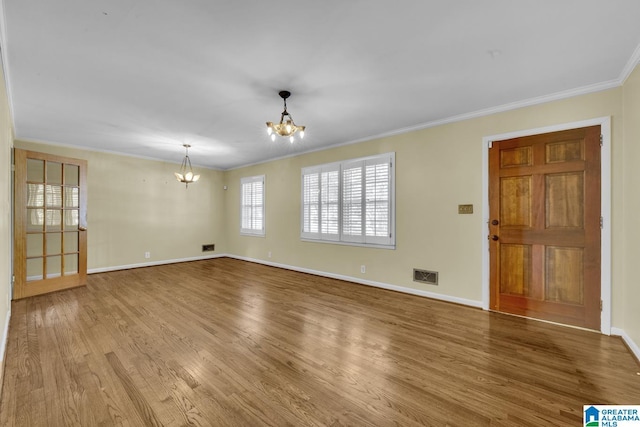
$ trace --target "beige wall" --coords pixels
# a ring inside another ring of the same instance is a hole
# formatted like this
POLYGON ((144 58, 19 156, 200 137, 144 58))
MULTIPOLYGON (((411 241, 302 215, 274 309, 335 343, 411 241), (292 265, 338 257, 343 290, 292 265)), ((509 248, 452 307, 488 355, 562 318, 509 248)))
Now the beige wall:
MULTIPOLYGON (((10 310, 11 280, 12 271, 11 264, 12 227, 11 220, 12 193, 11 188, 11 153, 13 137, 12 121, 9 109, 9 104, 4 82, 2 67, 0 67, 0 109, 0 166, 0 202, 0 332, 2 341, 0 343, 0 366, 3 366, 8 322, 8 314, 10 310)), ((4 370, 0 368, 0 379, 4 370)))
MULTIPOLYGON (((224 253, 434 293, 474 303, 482 300, 482 240, 486 234, 481 214, 482 201, 482 137, 608 116, 612 117, 612 256, 613 326, 625 330, 636 343, 640 343, 640 313, 634 305, 640 296, 632 266, 640 251, 640 226, 636 218, 640 207, 640 197, 636 189, 640 174, 636 166, 640 160, 640 117, 640 71, 636 70, 623 87, 492 115, 228 171, 200 170, 202 180, 186 190, 171 177, 178 165, 116 155, 20 141, 14 142, 18 147, 89 160, 89 204, 89 269, 101 269, 202 256, 200 244, 216 243, 216 253, 224 253), (300 241, 300 171, 302 167, 380 153, 396 152, 397 249, 393 250, 304 242, 300 241), (266 237, 241 236, 239 232, 239 189, 240 177, 266 174, 266 237), (440 271, 440 285, 436 287, 412 282, 413 267, 440 271), (474 215, 457 215, 457 204, 474 204, 474 215), (144 251, 152 252, 151 260, 144 260, 144 251), (365 275, 359 272, 363 263, 367 269, 365 275)), ((11 144, 9 115, 2 113, 1 131, 9 135, 2 143, 2 156, 8 156, 11 144)), ((1 209, 8 209, 9 174, 5 172, 0 179, 1 209)), ((9 280, 8 253, 1 252, 0 272, 9 280)), ((10 225, 0 222, 0 231, 9 237, 10 225)), ((0 282, 0 317, 4 312, 3 294, 0 282)))
MULTIPOLYGON (((88 233, 88 270, 94 270, 197 257, 225 252, 224 231, 224 196, 222 188, 223 172, 205 169, 193 169, 202 175, 201 180, 187 189, 175 179, 173 173, 179 169, 179 165, 170 163, 85 150, 15 140, 15 147, 88 160, 88 207, 87 211, 88 233), (216 252, 202 253, 201 244, 216 243, 216 252), (144 259, 144 252, 151 252, 151 259, 144 259)), ((176 161, 180 161, 182 153, 176 149, 176 161)))
POLYGON ((621 326, 636 345, 640 347, 640 283, 636 269, 640 254, 640 65, 635 70, 623 85, 624 141, 623 166, 624 180, 622 184, 623 198, 622 208, 624 213, 623 220, 624 233, 620 235, 619 241, 614 243, 616 247, 621 246, 623 273, 621 280, 625 287, 620 298, 623 300, 624 319, 621 326))
MULTIPOLYGON (((622 175, 619 169, 622 157, 622 117, 621 87, 610 90, 393 136, 228 171, 225 179, 228 186, 228 250, 232 254, 424 291, 478 303, 482 301, 482 240, 487 233, 482 218, 482 137, 572 122, 606 116, 612 116, 614 204, 614 235, 618 239, 622 232, 618 219, 622 217, 621 202, 622 175), (396 212, 397 250, 391 250, 302 242, 299 237, 300 195, 300 171, 302 167, 390 151, 396 152, 396 212), (242 176, 266 174, 266 238, 239 236, 239 181, 242 176), (439 271, 440 286, 424 285, 412 281, 413 267, 439 271), (457 215, 457 204, 474 204, 474 215, 457 215), (366 274, 359 273, 363 263, 366 267, 366 274), (266 257, 270 250, 273 258, 266 257)), ((624 250, 619 245, 614 248, 614 296, 613 300, 614 326, 623 323, 622 263, 616 255, 624 250)))

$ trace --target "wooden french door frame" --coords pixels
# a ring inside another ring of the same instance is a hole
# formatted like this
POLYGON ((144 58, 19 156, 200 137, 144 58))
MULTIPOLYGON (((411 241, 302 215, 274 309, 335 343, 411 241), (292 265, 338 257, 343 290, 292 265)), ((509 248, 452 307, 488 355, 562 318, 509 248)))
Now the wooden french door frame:
POLYGON ((12 298, 18 299, 85 285, 87 272, 86 218, 87 198, 87 161, 14 148, 14 162, 15 166, 13 200, 13 268, 14 282, 12 298))
POLYGON ((483 137, 482 144, 482 189, 483 193, 481 237, 482 241, 482 307, 486 310, 490 310, 490 266, 488 233, 489 215, 489 151, 492 141, 496 141, 578 128, 600 125, 603 138, 603 143, 601 153, 601 215, 603 219, 603 224, 601 232, 601 294, 602 306, 600 332, 607 335, 611 335, 611 222, 611 117, 601 117, 587 120, 501 134, 492 135, 483 137))

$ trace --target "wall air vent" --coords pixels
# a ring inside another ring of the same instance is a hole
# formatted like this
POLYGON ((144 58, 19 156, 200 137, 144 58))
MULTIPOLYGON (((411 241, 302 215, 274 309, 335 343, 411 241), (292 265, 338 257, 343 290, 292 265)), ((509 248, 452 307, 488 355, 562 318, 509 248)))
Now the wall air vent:
POLYGON ((413 269, 413 280, 417 282, 425 283, 427 284, 438 285, 438 272, 419 269, 413 269))
POLYGON ((205 252, 214 251, 215 249, 215 244, 205 244, 203 245, 202 246, 202 251, 205 252))

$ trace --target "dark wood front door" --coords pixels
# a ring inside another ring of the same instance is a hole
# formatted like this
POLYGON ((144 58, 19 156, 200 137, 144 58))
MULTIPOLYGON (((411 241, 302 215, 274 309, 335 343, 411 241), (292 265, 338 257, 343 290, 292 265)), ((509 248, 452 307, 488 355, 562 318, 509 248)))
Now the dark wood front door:
POLYGON ((490 308, 494 310, 593 329, 600 329, 600 270, 601 239, 600 212, 600 126, 589 127, 494 142, 489 150, 489 185, 490 211, 489 228, 490 250, 490 308))

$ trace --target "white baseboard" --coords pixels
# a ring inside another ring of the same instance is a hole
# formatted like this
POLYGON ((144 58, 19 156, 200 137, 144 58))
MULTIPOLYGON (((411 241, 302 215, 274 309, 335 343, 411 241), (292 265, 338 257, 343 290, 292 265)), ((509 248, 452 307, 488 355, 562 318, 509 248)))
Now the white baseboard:
POLYGON ((130 269, 153 266, 164 265, 185 262, 203 260, 229 256, 225 254, 213 254, 211 255, 206 255, 186 258, 165 260, 155 261, 142 263, 108 267, 89 269, 86 273, 91 274, 100 273, 114 271, 130 269))
POLYGON ((4 364, 6 348, 6 345, 8 341, 9 326, 11 315, 11 308, 10 306, 7 312, 5 322, 5 326, 2 335, 2 342, 0 342, 0 363, 4 364))
POLYGON ((625 342, 635 356, 638 361, 640 361, 640 348, 623 329, 612 327, 611 330, 611 334, 614 335, 620 336, 625 342))
POLYGON ((478 301, 451 296, 431 292, 390 284, 363 279, 355 277, 331 273, 283 264, 246 257, 226 254, 226 257, 262 264, 315 275, 325 277, 347 281, 369 286, 420 296, 443 301, 479 308, 482 308, 482 301, 478 301))
POLYGON ((2 397, 2 387, 4 376, 6 356, 7 345, 8 341, 9 327, 11 315, 11 306, 9 306, 6 317, 5 322, 5 326, 3 331, 0 346, 0 402, 2 397))

